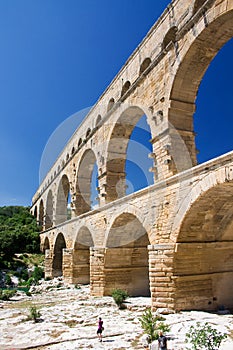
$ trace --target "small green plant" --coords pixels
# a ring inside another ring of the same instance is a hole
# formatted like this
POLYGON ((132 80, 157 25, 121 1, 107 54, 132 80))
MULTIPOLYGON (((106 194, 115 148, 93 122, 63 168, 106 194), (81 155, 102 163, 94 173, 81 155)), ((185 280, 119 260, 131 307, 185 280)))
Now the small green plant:
POLYGON ((5 277, 5 285, 10 286, 12 286, 12 282, 11 277, 9 274, 6 274, 5 277))
POLYGON ((28 320, 34 320, 35 324, 37 321, 38 323, 41 316, 40 310, 39 312, 35 306, 31 306, 33 307, 30 307, 30 313, 28 317, 28 320))
POLYGON ((226 338, 227 334, 219 332, 215 329, 210 326, 207 322, 205 324, 201 324, 199 321, 195 326, 191 326, 188 333, 186 333, 186 340, 187 344, 188 342, 192 344, 192 349, 197 350, 205 349, 206 350, 216 350, 220 347, 222 340, 226 338))
POLYGON ((38 283, 39 280, 43 278, 44 274, 44 272, 42 268, 37 266, 36 265, 32 274, 33 280, 34 278, 35 283, 38 283))
POLYGON ((163 317, 159 316, 153 316, 151 309, 146 309, 139 320, 144 331, 147 336, 148 343, 150 343, 153 341, 158 339, 159 335, 159 331, 162 330, 163 332, 167 332, 171 329, 170 328, 167 324, 163 323, 164 319, 163 317))
POLYGON ((120 309, 124 308, 124 302, 129 296, 127 292, 127 291, 119 289, 114 289, 111 294, 115 302, 119 308, 120 309))
POLYGON ((7 290, 0 290, 0 300, 4 300, 4 301, 8 300, 13 297, 16 293, 17 291, 14 289, 10 290, 6 289, 7 290))
POLYGON ((42 268, 37 266, 35 266, 34 270, 31 277, 27 280, 26 285, 30 287, 30 286, 38 284, 38 281, 43 278, 44 273, 42 268))

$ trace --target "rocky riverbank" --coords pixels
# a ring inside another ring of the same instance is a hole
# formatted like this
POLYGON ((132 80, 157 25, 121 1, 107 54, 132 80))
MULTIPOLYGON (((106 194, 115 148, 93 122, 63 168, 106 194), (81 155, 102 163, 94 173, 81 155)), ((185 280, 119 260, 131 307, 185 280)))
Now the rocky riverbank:
MULTIPOLYGON (((50 282, 45 282, 33 290, 31 296, 21 293, 17 294, 11 301, 2 302, 0 310, 0 350, 25 349, 42 349, 46 350, 101 349, 117 350, 124 349, 144 349, 146 342, 140 325, 139 318, 145 309, 150 306, 150 298, 140 297, 127 299, 127 309, 119 310, 111 297, 96 298, 89 296, 89 286, 69 287, 64 285, 60 279, 50 282), (103 342, 99 342, 96 336, 97 324, 99 315, 103 318, 105 328, 103 342), (32 305, 40 311, 41 315, 37 323, 27 320, 32 305)), ((166 323, 171 326, 169 349, 181 350, 186 349, 185 334, 191 325, 197 322, 208 322, 222 332, 226 332, 229 336, 219 349, 233 350, 233 314, 220 315, 204 312, 191 311, 165 315, 166 323)))

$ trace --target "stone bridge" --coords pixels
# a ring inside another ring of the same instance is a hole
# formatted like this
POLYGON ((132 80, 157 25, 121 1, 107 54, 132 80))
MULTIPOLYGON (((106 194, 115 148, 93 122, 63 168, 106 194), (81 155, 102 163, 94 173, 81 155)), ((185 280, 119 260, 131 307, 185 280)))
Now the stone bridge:
POLYGON ((45 254, 45 277, 64 276, 66 281, 72 283, 90 283, 92 295, 109 295, 113 288, 127 289, 130 295, 151 295, 153 308, 164 307, 175 309, 214 309, 222 305, 232 308, 233 278, 233 210, 232 206, 233 192, 233 151, 197 166, 193 117, 196 97, 200 83, 211 61, 222 47, 233 35, 233 2, 228 0, 173 0, 133 53, 77 129, 44 179, 33 199, 31 211, 37 218, 42 228, 41 247, 45 254), (133 131, 144 115, 151 134, 149 156, 152 163, 150 169, 153 173, 153 184, 127 195, 127 176, 126 172, 127 154, 133 131), (92 206, 93 171, 96 166, 97 172, 98 206, 92 206))

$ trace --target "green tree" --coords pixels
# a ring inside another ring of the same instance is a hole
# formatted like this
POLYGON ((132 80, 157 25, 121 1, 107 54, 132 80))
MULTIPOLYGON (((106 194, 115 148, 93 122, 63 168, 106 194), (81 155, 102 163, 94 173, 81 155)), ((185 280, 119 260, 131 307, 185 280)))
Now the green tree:
POLYGON ((146 309, 139 320, 141 324, 142 328, 147 335, 148 343, 150 343, 153 341, 158 339, 159 335, 159 331, 161 330, 164 332, 168 332, 171 328, 166 324, 160 321, 164 321, 164 318, 160 316, 154 316, 152 313, 151 309, 146 309))
POLYGON ((13 206, 9 206, 7 207, 0 207, 0 267, 9 267, 15 254, 28 252, 29 253, 38 253, 40 250, 39 229, 37 225, 36 220, 30 213, 29 207, 13 206))
POLYGON ((199 323, 201 322, 197 322, 195 326, 191 326, 189 330, 190 331, 186 333, 186 340, 187 344, 188 342, 192 344, 192 349, 197 350, 205 349, 206 350, 214 350, 219 349, 220 346, 223 339, 224 339, 228 336, 224 333, 219 332, 214 328, 212 328, 207 322, 204 324, 199 323))

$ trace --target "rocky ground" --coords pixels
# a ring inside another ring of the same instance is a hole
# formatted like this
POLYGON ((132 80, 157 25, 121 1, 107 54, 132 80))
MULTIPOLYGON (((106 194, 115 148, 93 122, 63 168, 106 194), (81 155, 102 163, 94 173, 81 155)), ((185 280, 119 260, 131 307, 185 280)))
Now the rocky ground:
MULTIPOLYGON (((77 288, 64 286, 61 281, 46 282, 40 286, 36 293, 29 297, 24 294, 19 294, 10 301, 5 301, 0 304, 0 350, 25 349, 58 350, 85 349, 144 349, 146 344, 139 320, 144 310, 150 306, 150 298, 128 298, 126 310, 119 310, 111 297, 96 298, 89 296, 89 286, 81 286, 77 288), (39 322, 27 321, 31 305, 40 310, 41 316, 39 322), (99 342, 96 336, 98 317, 102 317, 105 329, 102 343, 99 342)), ((186 349, 185 334, 191 325, 197 322, 208 322, 219 330, 228 334, 228 338, 222 344, 220 349, 233 350, 233 314, 220 315, 212 313, 192 311, 165 315, 166 321, 171 327, 169 344, 168 350, 177 350, 186 349)))

